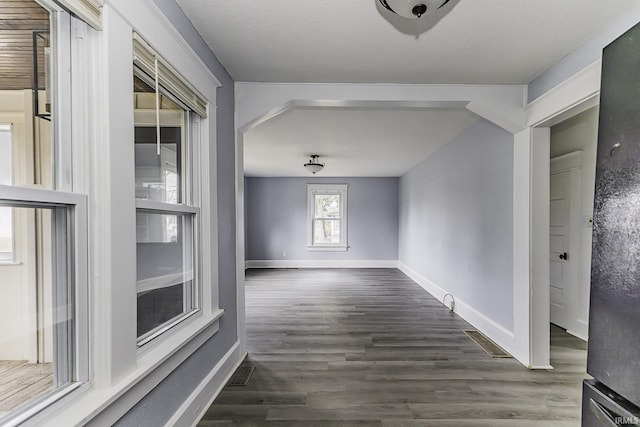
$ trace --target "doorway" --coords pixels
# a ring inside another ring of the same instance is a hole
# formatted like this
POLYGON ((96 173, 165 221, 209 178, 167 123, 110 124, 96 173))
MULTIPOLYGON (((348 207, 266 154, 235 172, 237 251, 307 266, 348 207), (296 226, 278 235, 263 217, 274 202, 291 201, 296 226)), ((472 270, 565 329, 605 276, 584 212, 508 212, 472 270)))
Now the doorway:
POLYGON ((550 321, 574 336, 585 341, 588 337, 588 312, 590 281, 592 217, 594 198, 595 172, 598 120, 598 106, 594 106, 550 127, 550 233, 549 237, 550 313, 550 321))

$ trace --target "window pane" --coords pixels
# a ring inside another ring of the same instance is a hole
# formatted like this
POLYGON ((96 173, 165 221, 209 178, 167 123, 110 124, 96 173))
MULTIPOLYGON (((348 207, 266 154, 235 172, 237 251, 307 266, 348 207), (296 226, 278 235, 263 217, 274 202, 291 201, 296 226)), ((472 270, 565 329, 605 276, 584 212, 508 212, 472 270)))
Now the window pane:
MULTIPOLYGON (((53 168, 54 155, 52 132, 52 120, 55 127, 56 117, 51 115, 56 112, 54 94, 51 89, 56 78, 54 65, 56 40, 50 29, 51 13, 34 1, 11 2, 10 15, 1 18, 4 25, 2 32, 2 69, 0 81, 0 103, 3 107, 3 119, 8 116, 8 121, 13 122, 14 144, 14 156, 6 158, 9 163, 13 157, 12 171, 16 171, 10 185, 30 185, 37 184, 49 189, 54 189, 53 168)), ((0 168, 0 175, 5 167, 4 163, 0 168)), ((5 159, 3 152, 0 158, 5 159)))
POLYGON ((137 216, 137 329, 139 338, 175 318, 196 308, 194 301, 193 232, 193 217, 189 214, 160 214, 138 211, 137 216))
POLYGON ((340 244, 340 228, 341 220, 320 220, 316 219, 314 222, 314 231, 313 229, 314 244, 340 244))
POLYGON ((155 92, 153 88, 139 78, 134 76, 135 149, 136 198, 167 203, 177 204, 182 202, 181 187, 182 173, 181 169, 182 155, 183 123, 185 115, 183 110, 168 98, 161 94, 160 117, 160 149, 158 153, 155 104, 155 92))
POLYGON ((74 380, 74 347, 73 343, 74 301, 72 297, 73 284, 70 279, 69 262, 73 255, 67 239, 69 232, 67 228, 69 211, 65 208, 33 208, 13 207, 16 233, 15 247, 20 253, 20 264, 0 265, 0 379, 1 391, 0 413, 12 411, 33 400, 65 385, 74 380))
POLYGON ((340 195, 336 194, 327 194, 319 195, 315 194, 315 218, 339 218, 340 214, 340 195))

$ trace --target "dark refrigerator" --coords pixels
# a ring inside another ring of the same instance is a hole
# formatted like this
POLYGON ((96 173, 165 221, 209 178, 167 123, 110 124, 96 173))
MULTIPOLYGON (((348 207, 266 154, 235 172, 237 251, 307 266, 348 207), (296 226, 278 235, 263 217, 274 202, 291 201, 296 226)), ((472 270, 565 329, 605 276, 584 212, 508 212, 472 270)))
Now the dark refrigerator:
POLYGON ((640 425, 640 23, 606 47, 603 53, 603 60, 597 153, 589 325, 589 342, 587 370, 594 380, 585 380, 583 387, 582 427, 640 425))

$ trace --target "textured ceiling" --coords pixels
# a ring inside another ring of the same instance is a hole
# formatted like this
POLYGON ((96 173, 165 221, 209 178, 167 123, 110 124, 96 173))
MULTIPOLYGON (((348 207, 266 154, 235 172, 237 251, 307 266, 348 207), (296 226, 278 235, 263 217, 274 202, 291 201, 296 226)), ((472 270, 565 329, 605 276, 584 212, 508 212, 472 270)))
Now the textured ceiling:
MULTIPOLYGON (((639 6, 639 0, 452 0, 437 13, 418 20, 401 18, 381 7, 377 0, 176 0, 235 81, 270 82, 441 84, 526 84, 619 18, 639 6)), ((432 154, 478 119, 470 113, 461 111, 353 109, 297 109, 261 124, 244 135, 245 173, 250 176, 309 176, 301 165, 316 152, 327 165, 319 176, 400 176, 432 154)))
POLYGON ((317 176, 401 176, 479 119, 467 111, 423 109, 396 109, 392 110, 352 108, 299 108, 261 124, 244 135, 244 162, 245 174, 249 176, 310 176, 303 166, 311 154, 320 154, 320 162, 325 162, 326 166, 317 176))
POLYGON ((217 56, 236 81, 279 82, 348 82, 509 84, 526 84, 560 59, 584 43, 613 20, 638 6, 638 0, 452 0, 437 14, 416 20, 400 18, 380 6, 376 0, 177 0, 217 56))

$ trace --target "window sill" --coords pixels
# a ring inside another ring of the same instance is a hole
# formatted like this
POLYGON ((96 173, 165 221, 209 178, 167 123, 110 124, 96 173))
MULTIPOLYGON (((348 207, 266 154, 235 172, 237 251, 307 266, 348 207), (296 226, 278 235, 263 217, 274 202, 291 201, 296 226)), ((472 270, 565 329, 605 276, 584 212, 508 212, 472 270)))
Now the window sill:
POLYGON ((206 316, 199 316, 183 328, 179 328, 172 336, 168 336, 148 349, 139 349, 137 368, 126 377, 110 387, 98 388, 94 386, 72 401, 52 408, 53 416, 48 410, 42 411, 46 418, 34 417, 35 425, 44 426, 75 425, 84 425, 94 420, 99 422, 106 421, 103 417, 112 417, 117 413, 116 418, 108 421, 109 426, 114 422, 182 363, 218 331, 219 318, 224 314, 224 310, 218 309, 206 316))
POLYGON ((307 250, 310 251, 315 251, 334 252, 345 252, 348 250, 349 246, 345 245, 338 245, 334 246, 307 246, 307 250))

